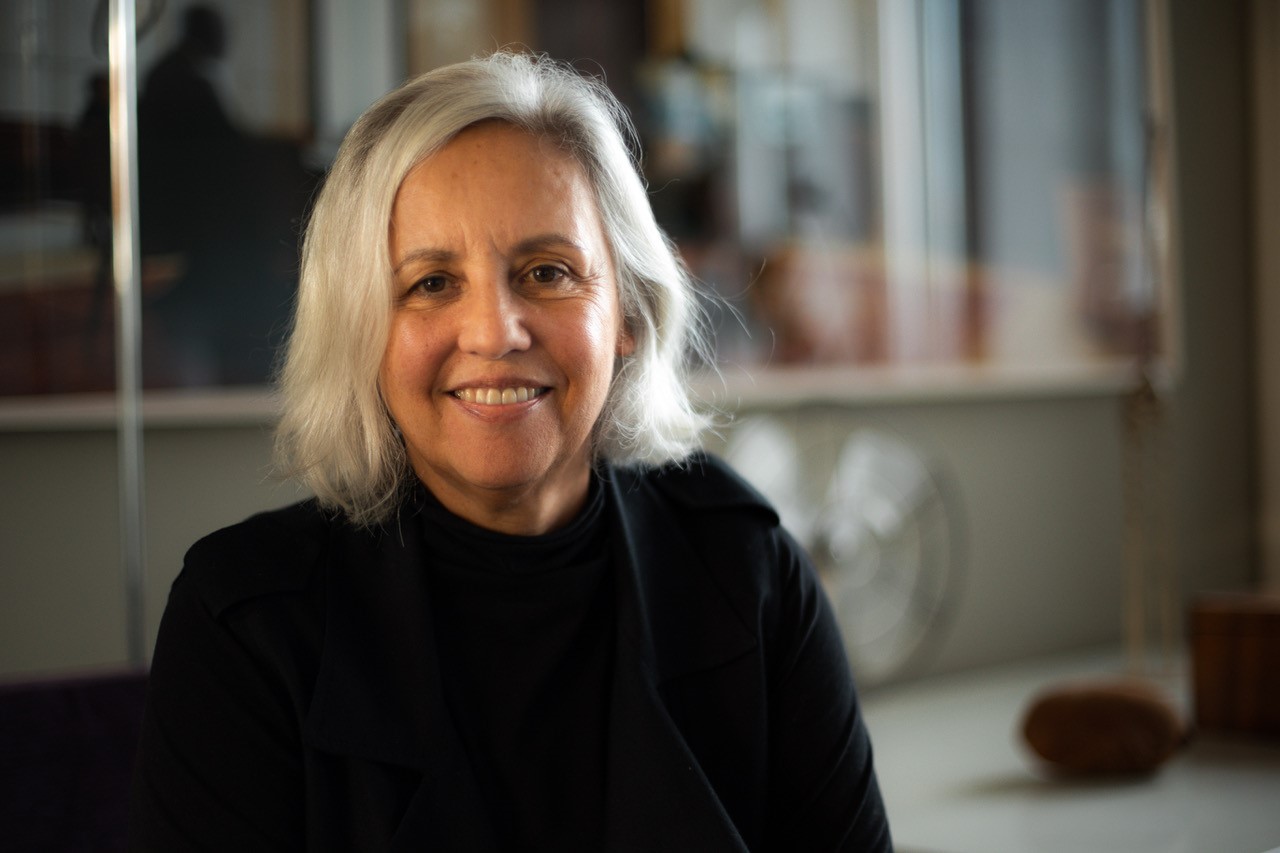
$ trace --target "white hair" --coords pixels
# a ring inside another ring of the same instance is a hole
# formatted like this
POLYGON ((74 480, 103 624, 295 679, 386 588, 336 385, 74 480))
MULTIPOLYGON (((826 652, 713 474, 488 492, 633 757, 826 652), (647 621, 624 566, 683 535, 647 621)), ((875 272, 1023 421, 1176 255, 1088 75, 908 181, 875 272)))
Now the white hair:
POLYGON ((692 363, 709 355, 708 337, 690 275, 654 217, 637 165, 627 145, 636 137, 622 106, 604 85, 546 57, 502 52, 437 69, 407 82, 372 105, 347 134, 316 201, 305 233, 295 319, 279 378, 282 412, 276 438, 277 459, 283 470, 309 487, 324 505, 342 511, 353 523, 371 525, 391 515, 412 476, 401 437, 382 399, 377 381, 390 327, 393 279, 388 236, 395 196, 408 172, 467 128, 483 121, 504 121, 558 144, 582 165, 595 196, 614 263, 624 321, 636 344, 633 354, 619 359, 611 387, 593 436, 595 457, 622 463, 660 464, 684 458, 697 445, 709 419, 693 405, 688 379, 692 363))

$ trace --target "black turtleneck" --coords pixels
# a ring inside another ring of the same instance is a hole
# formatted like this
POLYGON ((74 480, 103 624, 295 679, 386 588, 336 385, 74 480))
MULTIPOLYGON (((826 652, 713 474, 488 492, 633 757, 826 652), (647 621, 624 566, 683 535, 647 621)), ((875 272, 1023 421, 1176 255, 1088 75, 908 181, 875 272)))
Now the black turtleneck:
POLYGON ((446 702, 488 802, 495 828, 508 850, 573 850, 598 848, 603 837, 607 723, 614 648, 614 598, 603 487, 593 473, 588 499, 576 519, 565 528, 540 536, 507 535, 480 528, 450 513, 430 495, 425 496, 423 516, 432 592, 432 604, 446 702))

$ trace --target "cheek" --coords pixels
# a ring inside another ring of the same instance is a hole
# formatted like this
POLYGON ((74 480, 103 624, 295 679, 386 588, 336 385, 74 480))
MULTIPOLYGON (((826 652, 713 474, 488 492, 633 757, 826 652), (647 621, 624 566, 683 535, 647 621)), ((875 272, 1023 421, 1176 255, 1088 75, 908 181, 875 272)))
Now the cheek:
POLYGON ((629 340, 616 299, 611 298, 592 304, 582 324, 582 336, 584 355, 590 355, 599 366, 611 372, 613 360, 616 355, 624 354, 624 348, 629 340))
POLYGON ((572 355, 579 367, 579 371, 598 385, 602 384, 606 385, 611 381, 618 352, 619 330, 606 314, 601 314, 582 328, 576 346, 577 352, 572 355))
POLYGON ((403 366, 403 348, 400 341, 398 327, 393 326, 380 364, 379 379, 382 386, 384 397, 394 392, 403 366))
POLYGON ((424 372, 428 370, 430 359, 429 338, 423 324, 409 319, 393 321, 381 364, 379 376, 385 398, 405 392, 405 386, 421 384, 424 372))

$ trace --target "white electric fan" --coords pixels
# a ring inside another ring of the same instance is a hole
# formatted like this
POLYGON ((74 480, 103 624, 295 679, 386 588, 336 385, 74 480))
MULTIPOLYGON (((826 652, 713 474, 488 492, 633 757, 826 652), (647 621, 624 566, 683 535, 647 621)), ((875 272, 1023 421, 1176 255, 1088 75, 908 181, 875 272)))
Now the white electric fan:
POLYGON ((877 684, 908 672, 931 644, 954 593, 959 572, 957 515, 937 476, 920 453, 900 437, 882 428, 839 429, 828 419, 815 430, 813 415, 803 424, 795 415, 758 415, 738 421, 725 449, 726 459, 776 506, 784 524, 811 554, 831 600, 844 637, 849 658, 861 684, 877 684))

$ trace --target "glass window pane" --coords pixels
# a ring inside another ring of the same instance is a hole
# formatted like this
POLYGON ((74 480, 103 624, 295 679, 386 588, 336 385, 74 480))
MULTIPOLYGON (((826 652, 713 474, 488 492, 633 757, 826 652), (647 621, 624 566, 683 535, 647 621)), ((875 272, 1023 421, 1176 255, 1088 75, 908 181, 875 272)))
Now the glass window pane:
MULTIPOLYGON (((90 392, 109 402, 115 386, 113 290, 110 275, 110 231, 105 40, 92 39, 95 3, 84 0, 0 3, 0 275, 0 398, 90 392)), ((34 426, 5 424, 0 466, 7 487, 0 494, 0 671, 12 680, 27 674, 121 664, 127 655, 120 545, 115 432, 111 427, 50 433, 34 426)))
POLYGON ((691 0, 665 6, 667 55, 651 55, 644 68, 645 108, 640 113, 655 204, 699 276, 742 309, 745 329, 730 315, 721 322, 720 353, 724 360, 750 365, 939 363, 1070 365, 1155 351, 1156 291, 1149 250, 1149 149, 1142 8, 1136 0, 1082 2, 970 0, 905 3, 812 0, 748 3, 691 0))
MULTIPOLYGON (((146 385, 152 388, 258 384, 267 380, 287 323, 296 276, 297 237, 305 206, 345 129, 365 105, 404 76, 505 44, 524 44, 604 75, 639 125, 653 205, 699 278, 733 308, 714 311, 721 360, 747 366, 961 363, 1063 366, 1160 352, 1160 303, 1167 300, 1151 252, 1160 217, 1149 180, 1159 138, 1150 135, 1142 6, 1137 0, 878 2, 874 0, 642 0, 604 5, 578 0, 417 0, 355 4, 338 0, 139 4, 139 117, 146 385)), ((0 298, 5 300, 0 394, 55 393, 111 387, 110 328, 104 260, 105 157, 78 153, 105 130, 100 77, 106 59, 89 0, 6 5, 9 73, 4 85, 7 149, 22 169, 6 172, 0 298), (24 14, 47 22, 38 34, 20 23, 24 14)))
POLYGON ((295 283, 298 227, 317 176, 304 165, 309 129, 309 105, 306 3, 223 2, 187 6, 164 4, 155 20, 144 23, 139 42, 139 163, 141 242, 144 259, 144 377, 149 387, 261 384, 268 379, 288 318, 295 283))
POLYGON ((105 43, 91 40, 93 6, 90 2, 8 3, 0 7, 0 155, 5 158, 0 174, 0 395, 23 395, 112 390, 114 381, 112 290, 110 276, 110 193, 107 139, 105 43))

